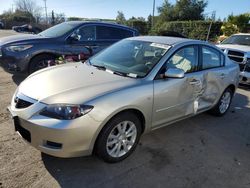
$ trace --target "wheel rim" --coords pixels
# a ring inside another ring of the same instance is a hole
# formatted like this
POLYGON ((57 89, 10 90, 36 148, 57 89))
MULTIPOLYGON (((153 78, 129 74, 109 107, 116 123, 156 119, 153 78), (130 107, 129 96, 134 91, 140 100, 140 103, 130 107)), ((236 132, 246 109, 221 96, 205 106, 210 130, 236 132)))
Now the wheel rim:
POLYGON ((134 123, 130 121, 125 121, 121 122, 114 127, 110 133, 107 140, 106 147, 107 151, 110 156, 115 157, 115 158, 120 157, 128 153, 134 145, 136 140, 137 134, 137 129, 134 123))
POLYGON ((219 108, 221 114, 222 112, 222 114, 226 112, 230 104, 231 99, 231 95, 230 92, 225 92, 222 97, 221 100, 221 101, 219 108))
POLYGON ((39 70, 44 68, 48 66, 48 60, 43 60, 39 62, 38 62, 35 67, 35 70, 39 70))

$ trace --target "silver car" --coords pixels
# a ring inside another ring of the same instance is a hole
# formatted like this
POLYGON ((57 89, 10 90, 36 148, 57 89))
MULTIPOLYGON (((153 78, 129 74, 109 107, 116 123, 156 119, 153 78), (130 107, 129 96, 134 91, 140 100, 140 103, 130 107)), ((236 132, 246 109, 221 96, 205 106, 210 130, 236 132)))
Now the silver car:
POLYGON ((45 69, 34 73, 21 83, 14 95, 9 108, 14 120, 15 129, 26 141, 39 150, 47 154, 59 157, 70 157, 90 155, 94 153, 107 162, 117 162, 123 160, 133 152, 141 135, 185 118, 207 111, 217 116, 222 116, 227 112, 238 84, 239 74, 239 67, 225 56, 220 49, 205 42, 187 39, 164 37, 135 37, 120 41, 91 58, 84 63, 71 63, 45 69))

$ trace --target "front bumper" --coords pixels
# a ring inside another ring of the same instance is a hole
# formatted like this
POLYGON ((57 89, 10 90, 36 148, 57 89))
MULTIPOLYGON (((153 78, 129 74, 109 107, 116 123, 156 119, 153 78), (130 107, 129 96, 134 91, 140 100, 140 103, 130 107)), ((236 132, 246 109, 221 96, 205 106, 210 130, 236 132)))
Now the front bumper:
POLYGON ((99 128, 101 123, 94 120, 87 114, 79 118, 72 120, 63 120, 53 119, 36 114, 46 106, 38 102, 25 109, 16 109, 13 103, 8 109, 12 115, 14 121, 15 129, 26 141, 34 147, 42 152, 53 156, 60 157, 74 157, 90 155, 92 152, 99 128), (36 112, 34 116, 29 117, 30 112, 32 115, 32 112, 36 112))
POLYGON ((0 59, 0 66, 3 67, 6 72, 12 73, 19 72, 23 72, 27 71, 28 64, 30 60, 30 56, 26 54, 21 53, 17 54, 18 53, 7 52, 2 49, 0 49, 1 50, 0 59))

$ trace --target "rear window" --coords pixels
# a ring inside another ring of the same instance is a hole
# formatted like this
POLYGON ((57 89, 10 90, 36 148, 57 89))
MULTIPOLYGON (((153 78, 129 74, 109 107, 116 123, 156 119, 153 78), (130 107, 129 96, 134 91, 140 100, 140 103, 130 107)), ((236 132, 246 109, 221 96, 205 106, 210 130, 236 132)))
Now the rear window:
POLYGON ((126 38, 131 37, 133 36, 133 32, 128 30, 119 28, 103 26, 97 26, 96 29, 96 33, 97 37, 96 35, 97 40, 103 40, 118 39, 122 39, 126 38))

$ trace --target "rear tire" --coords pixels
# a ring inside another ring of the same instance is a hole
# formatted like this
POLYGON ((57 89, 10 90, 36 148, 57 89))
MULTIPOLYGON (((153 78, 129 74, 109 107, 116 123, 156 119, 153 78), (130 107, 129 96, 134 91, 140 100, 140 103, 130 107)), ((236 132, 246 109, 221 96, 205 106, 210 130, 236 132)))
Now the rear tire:
POLYGON ((141 123, 138 117, 134 114, 129 112, 125 112, 116 116, 109 121, 104 127, 98 137, 95 147, 95 152, 97 156, 106 162, 113 163, 121 161, 128 157, 135 149, 139 141, 140 136, 142 131, 141 123))
POLYGON ((39 55, 33 58, 30 63, 29 70, 29 74, 32 74, 34 72, 44 68, 48 67, 48 61, 51 60, 55 60, 55 56, 48 54, 41 54, 43 55, 39 55))
POLYGON ((233 91, 229 88, 227 88, 223 93, 221 97, 215 107, 208 112, 211 114, 217 116, 222 116, 226 114, 230 107, 232 100, 233 95, 233 91))

